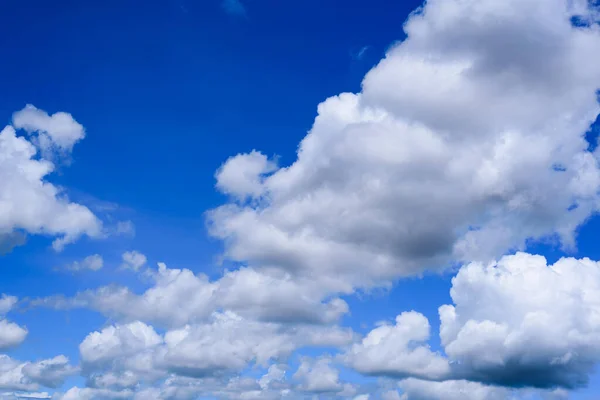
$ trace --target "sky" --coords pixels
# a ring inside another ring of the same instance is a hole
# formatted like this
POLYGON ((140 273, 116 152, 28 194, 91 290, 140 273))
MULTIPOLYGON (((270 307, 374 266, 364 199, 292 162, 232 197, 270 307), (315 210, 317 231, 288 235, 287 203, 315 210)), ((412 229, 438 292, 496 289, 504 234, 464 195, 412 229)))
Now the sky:
POLYGON ((2 1, 0 84, 0 302, 0 399, 109 400, 281 399, 426 400, 596 400, 600 391, 600 217, 600 117, 600 4, 586 0, 540 0, 316 1, 247 0, 73 1, 2 1))

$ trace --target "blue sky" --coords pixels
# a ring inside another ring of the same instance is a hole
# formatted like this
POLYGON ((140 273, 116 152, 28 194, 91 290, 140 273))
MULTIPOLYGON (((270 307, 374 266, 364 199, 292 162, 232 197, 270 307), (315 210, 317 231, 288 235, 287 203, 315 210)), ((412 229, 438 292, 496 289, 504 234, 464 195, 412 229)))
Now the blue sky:
POLYGON ((597 139, 600 47, 599 10, 586 2, 526 0, 431 0, 419 14, 420 1, 383 1, 169 0, 148 2, 48 2, 35 1, 3 3, 0 115, 5 117, 0 147, 0 249, 15 235, 27 237, 0 257, 0 354, 0 399, 18 399, 22 392, 55 399, 141 399, 262 398, 437 399, 444 393, 451 399, 593 399, 600 386, 595 364, 600 363, 599 322, 600 265, 583 259, 599 260, 600 155, 594 147, 597 139), (442 305, 453 305, 457 316, 440 319, 442 305), (38 167, 51 164, 54 171, 28 180, 38 167), (38 152, 23 159, 16 142, 38 152), (42 186, 61 191, 43 198, 42 186), (571 26, 573 15, 588 23, 571 26), (55 243, 63 237, 69 238, 63 249, 55 243), (541 268, 536 254, 547 257, 541 268))

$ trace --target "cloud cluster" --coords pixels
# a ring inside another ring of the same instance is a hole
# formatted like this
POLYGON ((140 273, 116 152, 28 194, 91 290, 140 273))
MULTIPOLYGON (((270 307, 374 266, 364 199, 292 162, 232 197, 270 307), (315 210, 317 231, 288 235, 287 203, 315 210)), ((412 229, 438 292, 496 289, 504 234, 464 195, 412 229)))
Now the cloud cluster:
POLYGON ((23 242, 22 233, 41 234, 57 238, 52 245, 58 250, 83 235, 98 237, 102 234, 102 223, 86 206, 70 202, 62 190, 48 181, 47 177, 56 169, 51 157, 55 147, 64 152, 70 152, 74 144, 85 136, 83 127, 72 118, 70 114, 58 113, 51 116, 41 110, 29 105, 13 115, 13 125, 6 126, 0 133, 0 245, 9 239, 10 248, 23 242), (30 139, 17 135, 15 128, 27 130, 30 139), (15 242, 14 238, 22 238, 15 242))
POLYGON ((416 312, 406 312, 396 317, 396 325, 383 324, 369 332, 361 342, 353 345, 345 356, 346 362, 359 372, 370 375, 387 375, 401 378, 407 376, 424 378, 433 380, 446 378, 450 371, 449 363, 444 357, 430 350, 426 343, 430 337, 430 325, 426 317, 416 312))
POLYGON ((543 257, 520 253, 488 265, 475 263, 463 267, 454 279, 451 293, 454 304, 440 307, 441 329, 440 335, 448 357, 457 362, 457 372, 473 379, 508 386, 532 386, 545 387, 560 386, 570 388, 583 386, 600 359, 600 263, 585 259, 564 258, 549 266, 543 257))
MULTIPOLYGON (((440 338, 447 357, 431 352, 424 343, 429 337, 429 323, 423 315, 413 312, 398 315, 395 326, 382 325, 372 330, 363 340, 349 348, 344 359, 349 365, 366 374, 400 378, 411 377, 405 384, 406 388, 433 393, 453 388, 454 392, 483 393, 472 398, 497 398, 504 398, 504 391, 475 383, 508 388, 577 388, 585 385, 600 360, 600 263, 586 259, 564 258, 549 266, 544 257, 522 253, 517 253, 490 264, 472 263, 463 267, 453 279, 451 293, 454 304, 440 307, 440 338), (440 382, 436 384, 421 383, 414 378, 440 382)), ((425 398, 435 398, 435 395, 421 395, 425 398)))
MULTIPOLYGON (((46 387, 55 388, 63 383, 67 377, 76 373, 77 369, 69 364, 69 360, 63 356, 59 356, 52 359, 44 360, 36 362, 20 362, 5 355, 0 355, 0 393, 3 391, 37 391, 41 387, 46 387)), ((27 397, 24 393, 22 397, 27 397)))
POLYGON ((276 271, 260 271, 250 268, 227 272, 219 280, 211 281, 203 274, 195 274, 189 269, 171 269, 161 262, 158 270, 152 274, 153 286, 141 294, 135 294, 125 287, 109 286, 81 292, 70 298, 59 296, 33 300, 32 305, 45 306, 61 309, 84 307, 94 309, 110 317, 123 321, 143 320, 165 327, 180 327, 186 324, 206 320, 212 313, 221 309, 231 310, 240 315, 262 321, 300 323, 325 324, 335 323, 340 317, 348 312, 348 304, 340 298, 334 298, 321 301, 319 290, 311 286, 310 281, 296 280, 289 274, 276 271))
POLYGON ((443 268, 454 262, 490 260, 512 249, 522 249, 527 240, 557 236, 564 246, 573 246, 575 229, 599 207, 600 172, 596 155, 589 152, 584 134, 599 113, 597 90, 600 86, 600 70, 594 67, 600 54, 600 35, 596 27, 574 28, 569 18, 579 10, 566 0, 509 0, 501 3, 494 0, 436 1, 429 1, 404 24, 408 38, 395 46, 364 78, 362 93, 337 95, 320 104, 314 125, 299 147, 297 161, 274 171, 275 164, 256 152, 231 157, 217 173, 217 189, 232 196, 231 202, 209 213, 211 234, 225 241, 227 258, 261 267, 277 267, 303 277, 311 276, 329 291, 344 292, 395 278, 443 268))
MULTIPOLYGON (((406 400, 455 399, 489 400, 538 396, 561 398, 566 390, 583 386, 600 359, 600 263, 585 259, 563 259, 549 266, 544 258, 523 253, 490 261, 522 248, 531 240, 556 239, 566 248, 574 248, 577 228, 600 208, 600 154, 590 151, 584 135, 599 113, 600 63, 600 28, 593 24, 573 25, 572 18, 595 18, 591 3, 583 0, 429 0, 403 24, 408 38, 390 49, 383 60, 365 76, 360 93, 344 93, 321 102, 312 128, 300 144, 295 162, 285 167, 257 151, 230 157, 216 173, 216 188, 230 200, 208 213, 209 232, 224 242, 226 258, 241 266, 215 279, 183 269, 148 270, 152 285, 140 294, 119 285, 83 291, 72 297, 57 296, 34 300, 30 304, 59 308, 88 307, 112 318, 112 324, 89 334, 80 344, 81 371, 88 384, 54 395, 58 399, 140 399, 189 400, 204 396, 238 399, 302 398, 308 395, 367 400, 371 395, 343 381, 337 361, 365 375, 399 380, 399 390, 385 392, 385 398, 406 400), (439 307, 442 352, 430 350, 430 321, 419 312, 402 312, 393 323, 381 323, 362 338, 338 323, 350 310, 340 295, 390 283, 399 278, 443 270, 453 264, 463 265, 451 284, 452 304, 439 307), (297 351, 317 348, 342 352, 339 356, 301 357, 297 370, 282 367, 297 351)), ((51 115, 27 105, 0 134, 0 243, 15 243, 15 232, 54 236, 56 249, 82 235, 99 236, 102 223, 85 207, 72 203, 45 178, 54 170, 54 153, 68 153, 86 132, 65 112, 51 115), (14 128, 25 130, 28 137, 18 136, 14 128)), ((0 355, 0 388, 9 391, 32 391, 55 386, 75 370, 64 357, 33 363, 21 363, 0 355)), ((0 348, 21 343, 27 330, 1 319, 0 348)), ((123 267, 138 271, 148 263, 145 255, 134 251, 123 254, 123 267)), ((13 307, 14 298, 0 298, 0 318, 13 307)), ((91 259, 88 268, 101 264, 91 259)))
POLYGON ((69 265, 65 266, 67 270, 75 272, 86 270, 95 271, 102 269, 104 265, 104 261, 101 255, 96 254, 85 257, 82 261, 75 261, 69 265))
POLYGON ((344 384, 340 381, 339 372, 336 368, 331 365, 332 361, 329 357, 321 357, 316 359, 304 358, 301 362, 293 378, 300 381, 300 383, 297 389, 307 393, 333 394, 337 393, 343 395, 349 396, 355 393, 355 389, 349 384, 344 384))

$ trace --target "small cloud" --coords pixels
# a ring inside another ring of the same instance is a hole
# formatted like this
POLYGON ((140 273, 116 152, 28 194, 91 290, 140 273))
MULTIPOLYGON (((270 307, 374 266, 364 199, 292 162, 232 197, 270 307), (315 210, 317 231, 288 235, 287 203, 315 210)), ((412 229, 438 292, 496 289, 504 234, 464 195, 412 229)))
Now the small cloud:
POLYGON ((352 58, 356 60, 362 60, 370 48, 370 46, 364 46, 356 52, 352 54, 352 58))
POLYGON ((123 253, 122 258, 123 262, 121 268, 125 269, 129 269, 137 272, 146 264, 147 260, 145 255, 136 251, 131 251, 123 253))
POLYGON ((76 261, 67 266, 66 269, 70 271, 80 271, 84 270, 97 271, 103 268, 104 262, 102 257, 98 254, 94 254, 85 258, 81 261, 76 261))
POLYGON ((134 237, 135 235, 135 227, 132 221, 128 220, 124 221, 121 221, 117 222, 115 229, 115 234, 121 236, 127 236, 134 237))
POLYGON ((243 3, 239 0, 222 0, 221 5, 224 10, 229 14, 239 16, 246 16, 246 9, 243 3))

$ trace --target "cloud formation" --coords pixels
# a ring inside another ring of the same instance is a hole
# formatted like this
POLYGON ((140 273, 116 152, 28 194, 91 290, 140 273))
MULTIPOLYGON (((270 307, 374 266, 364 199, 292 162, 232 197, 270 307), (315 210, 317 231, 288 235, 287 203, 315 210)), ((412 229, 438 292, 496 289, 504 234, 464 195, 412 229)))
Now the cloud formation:
MULTIPOLYGON (((47 181, 47 177, 53 172, 55 167, 48 154, 55 146, 68 154, 76 142, 84 137, 83 127, 65 113, 59 113, 49 116, 43 111, 32 106, 28 106, 13 116, 14 127, 10 125, 0 131, 0 209, 0 237, 14 239, 20 233, 41 234, 55 238, 53 245, 55 249, 59 250, 83 235, 98 237, 102 235, 102 223, 87 207, 69 201, 64 192, 58 187, 47 181), (15 128, 22 128, 28 132, 31 141, 17 134, 15 128), (41 149, 42 157, 37 153, 41 149)), ((8 250, 21 242, 12 240, 8 250)))
POLYGON ((439 270, 453 263, 492 259, 512 249, 523 249, 527 240, 557 236, 565 247, 574 246, 575 229, 599 207, 600 172, 596 154, 588 152, 584 134, 599 113, 596 89, 600 88, 600 73, 593 58, 600 54, 600 36, 597 29, 572 27, 570 16, 579 11, 564 0, 510 0, 499 3, 493 0, 437 1, 429 1, 404 24, 408 38, 395 46, 364 78, 361 94, 344 93, 321 102, 313 127, 300 144, 296 162, 272 172, 275 163, 255 151, 228 159, 217 175, 217 188, 233 197, 231 202, 208 213, 212 235, 225 241, 227 258, 259 267, 280 268, 299 276, 310 276, 333 292, 350 292, 356 287, 368 287, 399 277, 417 275, 426 270, 439 270))
POLYGON ((66 266, 67 270, 76 272, 77 271, 89 270, 93 271, 97 271, 103 268, 104 264, 103 258, 99 254, 96 254, 85 257, 82 261, 76 261, 66 266))
POLYGON ((345 356, 345 361, 356 370, 367 375, 385 375, 400 378, 409 376, 435 380, 447 378, 450 372, 449 362, 442 356, 430 350, 426 343, 430 337, 430 325, 426 317, 416 312, 406 312, 396 317, 396 325, 382 324, 368 333, 361 342, 352 346, 345 356))
MULTIPOLYGON (((600 63, 600 30, 592 25, 573 26, 571 17, 594 18, 589 2, 558 0, 430 0, 403 25, 408 39, 394 46, 364 78, 361 93, 343 93, 321 102, 312 129, 299 145, 297 159, 287 167, 257 151, 230 157, 216 172, 216 188, 228 197, 227 203, 207 213, 210 233, 224 242, 225 256, 237 266, 216 279, 184 269, 171 269, 163 264, 148 272, 150 287, 140 293, 118 285, 83 291, 72 297, 56 296, 30 302, 59 308, 90 307, 111 319, 111 324, 92 332, 80 344, 81 371, 88 387, 74 387, 54 396, 58 399, 193 399, 205 394, 222 398, 292 399, 310 395, 367 400, 371 394, 343 382, 337 360, 365 375, 399 380, 399 391, 386 392, 387 399, 420 400, 444 398, 487 400, 534 395, 561 397, 566 390, 583 386, 600 359, 600 263, 586 259, 563 259, 551 266, 541 257, 520 253, 493 261, 533 240, 556 239, 566 249, 574 247, 577 228, 600 208, 599 153, 590 151, 584 135, 599 113, 600 63), (350 310, 342 295, 462 264, 452 283, 452 304, 440 307, 442 354, 430 350, 430 321, 417 311, 401 312, 392 323, 379 324, 362 338, 338 323, 350 310), (298 351, 316 348, 340 352, 339 359, 327 356, 303 357, 294 373, 286 364, 298 351)), ((15 246, 14 233, 48 235, 58 249, 84 235, 99 237, 103 225, 88 208, 71 202, 46 178, 54 171, 53 153, 68 152, 85 136, 84 128, 65 112, 52 115, 27 105, 0 134, 0 242, 15 246)), ((58 385, 77 370, 64 356, 25 364, 0 355, 0 390, 33 391, 58 385)), ((27 330, 3 319, 17 299, 0 298, 0 350, 23 342, 27 330)), ((138 271, 148 263, 145 255, 133 250, 122 255, 123 267, 138 271)), ((234 14, 246 14, 239 0, 222 3, 234 14)), ((98 259, 76 265, 98 270, 98 259)))
POLYGON ((505 386, 565 387, 572 388, 584 385, 600 358, 600 263, 586 259, 565 258, 549 266, 543 257, 520 253, 488 265, 476 263, 463 267, 454 279, 451 294, 454 304, 440 307, 441 329, 440 336, 446 352, 451 359, 457 362, 457 373, 472 379, 505 386))
POLYGON ((15 347, 22 343, 25 339, 28 333, 27 329, 5 319, 5 315, 10 312, 18 300, 16 297, 3 294, 0 298, 0 350, 4 350, 15 347))

